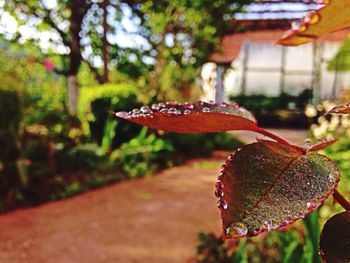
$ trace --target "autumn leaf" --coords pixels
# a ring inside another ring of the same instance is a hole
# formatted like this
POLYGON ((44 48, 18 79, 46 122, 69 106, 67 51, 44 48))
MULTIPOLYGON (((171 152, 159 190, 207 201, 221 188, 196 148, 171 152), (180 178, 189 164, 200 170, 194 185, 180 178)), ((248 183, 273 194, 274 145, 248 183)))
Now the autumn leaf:
POLYGON ((338 139, 336 138, 329 138, 331 139, 327 139, 319 141, 316 144, 305 147, 305 150, 308 152, 312 151, 316 151, 324 149, 338 141, 338 139))
POLYGON ((350 0, 333 0, 331 1, 324 1, 329 3, 317 10, 310 12, 306 14, 301 22, 294 22, 292 25, 292 29, 286 32, 286 33, 282 38, 278 40, 278 43, 283 45, 290 46, 294 46, 303 44, 311 41, 325 34, 333 32, 350 26, 350 0))
POLYGON ((218 205, 220 209, 223 223, 223 238, 237 238, 247 236, 253 236, 265 231, 279 228, 292 223, 313 211, 334 191, 339 180, 339 171, 335 164, 325 156, 312 152, 304 154, 292 147, 271 141, 259 141, 259 142, 244 146, 231 155, 222 167, 216 186, 215 194, 219 198, 218 205))
POLYGON ((322 257, 327 263, 332 262, 350 262, 350 211, 346 211, 336 215, 329 219, 324 226, 321 234, 320 241, 320 253, 322 257))
POLYGON ((115 114, 116 116, 148 127, 172 132, 183 133, 219 132, 231 130, 248 130, 253 131, 258 130, 256 120, 252 113, 234 103, 233 104, 221 103, 218 104, 199 101, 195 103, 187 103, 183 104, 175 103, 169 103, 165 104, 161 103, 152 105, 152 107, 144 106, 140 109, 135 109, 129 112, 119 112, 115 114))
POLYGON ((345 105, 340 105, 335 107, 326 113, 329 114, 349 114, 350 112, 350 104, 343 104, 345 105))

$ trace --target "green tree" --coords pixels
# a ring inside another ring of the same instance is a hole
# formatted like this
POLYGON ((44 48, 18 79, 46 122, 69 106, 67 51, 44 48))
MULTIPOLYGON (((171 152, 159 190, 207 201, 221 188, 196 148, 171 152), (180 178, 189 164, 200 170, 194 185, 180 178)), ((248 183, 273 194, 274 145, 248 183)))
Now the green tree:
MULTIPOLYGON (((119 2, 115 0, 69 0, 58 0, 53 4, 49 4, 49 2, 44 0, 13 0, 4 2, 2 9, 16 19, 19 29, 24 26, 35 28, 35 32, 46 32, 50 37, 51 47, 53 52, 62 56, 64 62, 61 68, 55 68, 56 72, 61 74, 67 77, 67 82, 69 102, 69 112, 74 115, 77 109, 77 103, 78 89, 77 76, 79 69, 83 62, 87 63, 94 74, 99 83, 104 83, 108 81, 108 65, 109 59, 108 50, 108 46, 114 43, 107 42, 107 35, 114 30, 113 21, 117 21, 120 16, 120 11, 119 2), (104 72, 97 68, 96 61, 102 59, 104 72), (113 13, 113 18, 108 24, 107 17, 113 13)), ((37 34, 33 34, 29 39, 31 43, 40 44, 40 38, 37 34)), ((12 40, 20 40, 25 32, 17 30, 16 34, 12 36, 12 40)))
MULTIPOLYGON (((220 38, 224 35, 235 30, 232 25, 232 21, 235 13, 242 11, 243 7, 251 1, 233 1, 219 0, 215 1, 207 0, 151 0, 145 1, 142 0, 138 1, 125 1, 133 11, 133 13, 139 22, 140 28, 139 33, 149 42, 149 48, 143 52, 145 62, 150 61, 152 66, 150 72, 147 77, 148 84, 151 89, 152 95, 162 100, 181 98, 189 94, 189 89, 195 82, 199 75, 200 67, 207 61, 209 56, 215 49, 220 48, 220 38)), ((134 56, 139 57, 138 50, 134 52, 134 56)), ((137 66, 141 61, 136 60, 137 66)))

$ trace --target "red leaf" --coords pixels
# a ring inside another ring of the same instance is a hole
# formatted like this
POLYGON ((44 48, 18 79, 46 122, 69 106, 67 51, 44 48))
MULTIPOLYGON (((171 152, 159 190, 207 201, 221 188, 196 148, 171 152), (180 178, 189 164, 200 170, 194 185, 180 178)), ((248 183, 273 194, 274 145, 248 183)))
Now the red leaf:
POLYGON ((339 180, 339 172, 335 164, 325 156, 312 152, 304 154, 292 147, 275 142, 261 141, 243 147, 230 156, 222 167, 216 186, 215 196, 219 197, 218 205, 220 209, 223 222, 223 237, 228 238, 236 238, 256 235, 263 231, 267 231, 281 227, 294 222, 317 208, 334 190, 339 180))
POLYGON ((350 262, 350 248, 349 250, 350 242, 350 210, 345 212, 341 213, 334 216, 327 221, 322 231, 320 239, 320 253, 323 259, 327 262, 350 262))
POLYGON ((140 110, 136 109, 130 112, 120 112, 116 113, 116 116, 133 122, 153 128, 171 132, 184 133, 218 132, 233 130, 247 130, 254 131, 258 129, 255 116, 244 108, 240 107, 236 104, 219 103, 221 104, 201 102, 202 101, 194 103, 179 104, 177 103, 169 103, 165 104, 161 103, 152 105, 152 107, 143 106, 140 110))
POLYGON ((318 10, 313 11, 305 15, 303 20, 299 23, 295 23, 292 25, 292 29, 287 32, 278 42, 279 44, 293 46, 303 44, 311 41, 327 33, 333 32, 350 26, 350 17, 349 13, 350 7, 350 0, 332 0, 326 5, 318 10))
POLYGON ((338 139, 336 138, 332 138, 330 139, 326 139, 318 142, 314 145, 307 147, 304 149, 308 152, 313 151, 323 150, 322 149, 326 148, 331 145, 335 143, 338 139))
POLYGON ((343 104, 345 105, 340 105, 335 107, 328 112, 326 113, 328 114, 332 113, 337 114, 349 114, 350 112, 350 104, 343 104))

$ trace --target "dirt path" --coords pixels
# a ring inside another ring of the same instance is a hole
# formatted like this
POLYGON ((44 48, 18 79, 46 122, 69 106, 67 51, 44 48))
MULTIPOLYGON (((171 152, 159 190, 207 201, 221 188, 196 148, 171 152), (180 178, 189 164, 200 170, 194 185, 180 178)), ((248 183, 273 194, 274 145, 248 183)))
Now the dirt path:
MULTIPOLYGON (((193 161, 179 167, 175 167, 162 172, 156 176, 122 182, 105 188, 93 191, 62 201, 54 202, 35 208, 16 211, 6 215, 0 216, 0 263, 72 263, 127 262, 157 263, 186 262, 195 255, 195 249, 198 243, 197 234, 201 230, 219 233, 221 225, 219 211, 216 207, 216 199, 213 192, 217 171, 223 159, 210 159, 193 161)), ((276 131, 280 135, 294 143, 302 143, 306 135, 306 131, 276 131)), ((252 140, 251 136, 246 133, 239 136, 245 141, 252 140)))
POLYGON ((214 183, 216 179, 216 174, 221 161, 209 159, 203 162, 190 162, 180 167, 176 167, 165 171, 152 178, 148 177, 142 179, 127 181, 86 193, 70 199, 51 203, 35 208, 17 211, 0 217, 0 262, 4 263, 29 262, 27 263, 54 262, 64 263, 69 262, 127 262, 185 262, 195 255, 195 248, 198 243, 197 234, 200 230, 220 232, 219 211, 216 207, 216 199, 213 194, 214 183))

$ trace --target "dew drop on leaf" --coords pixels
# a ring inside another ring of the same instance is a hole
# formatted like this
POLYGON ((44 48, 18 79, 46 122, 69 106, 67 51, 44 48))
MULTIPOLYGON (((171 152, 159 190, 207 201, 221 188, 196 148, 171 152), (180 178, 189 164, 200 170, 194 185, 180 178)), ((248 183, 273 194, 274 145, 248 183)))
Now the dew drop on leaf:
POLYGON ((206 113, 206 112, 210 112, 210 108, 209 107, 205 107, 201 110, 206 113))
POLYGON ((308 209, 313 211, 314 210, 318 207, 319 203, 314 201, 310 201, 308 202, 307 203, 307 207, 308 209))
POLYGON ((143 114, 148 114, 152 112, 148 106, 142 106, 140 110, 143 114))
POLYGON ((215 191, 215 196, 219 198, 224 196, 224 193, 222 189, 218 189, 216 190, 215 191))
POLYGON ((267 219, 269 220, 266 220, 264 224, 265 228, 269 231, 276 229, 280 226, 279 225, 275 223, 274 222, 272 219, 267 219))
POLYGON ((118 117, 123 118, 127 118, 129 114, 127 112, 123 111, 121 112, 117 112, 115 115, 118 117))
POLYGON ((184 115, 188 115, 192 112, 191 111, 187 109, 186 110, 185 109, 183 113, 184 115))
POLYGON ((314 11, 307 13, 304 17, 304 23, 306 23, 310 25, 316 24, 320 19, 321 17, 319 13, 317 12, 319 11, 314 11))
POLYGON ((248 234, 248 228, 242 223, 236 223, 225 229, 225 232, 226 236, 237 237, 242 237, 248 234))

